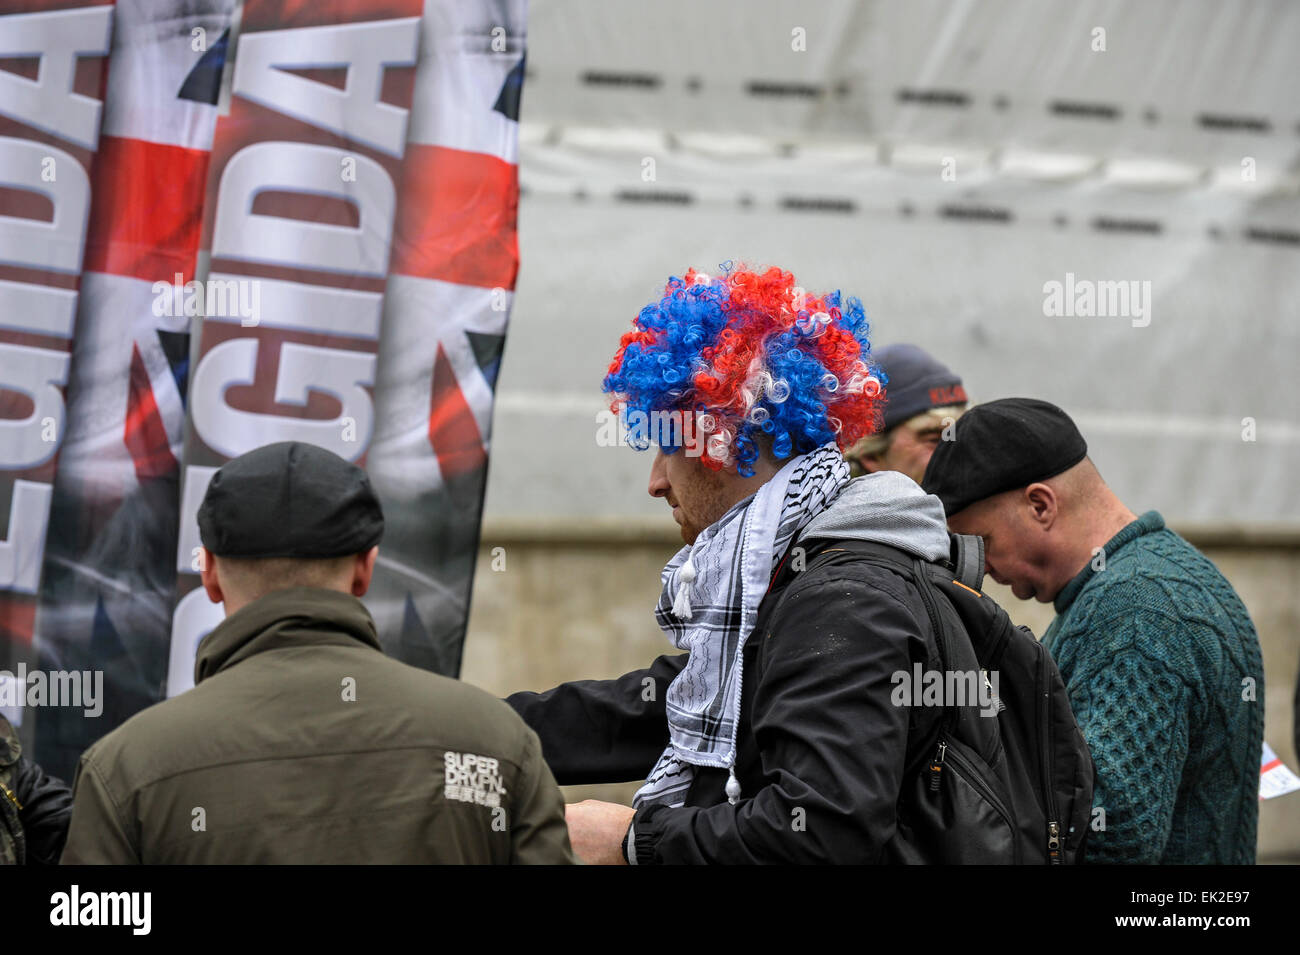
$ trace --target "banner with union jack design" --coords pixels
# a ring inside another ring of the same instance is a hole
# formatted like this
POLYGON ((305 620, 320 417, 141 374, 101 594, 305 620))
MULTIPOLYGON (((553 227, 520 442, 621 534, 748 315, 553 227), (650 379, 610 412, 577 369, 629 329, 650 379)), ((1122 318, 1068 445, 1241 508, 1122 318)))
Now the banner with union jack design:
MULTIPOLYGON (((524 0, 119 0, 98 15, 107 21, 99 61, 77 50, 78 71, 101 68, 96 149, 79 146, 90 183, 83 262, 41 285, 75 296, 75 323, 65 322, 65 379, 50 378, 67 413, 47 460, 4 473, 15 499, 39 478, 51 500, 46 538, 36 545, 10 531, 4 543, 25 562, 0 583, 0 668, 20 659, 51 669, 104 671, 104 713, 97 719, 54 708, 18 714, 46 769, 71 776, 79 751, 140 708, 190 687, 195 647, 223 615, 198 586, 196 509, 214 469, 237 454, 275 440, 310 440, 366 467, 386 509, 387 529, 368 602, 387 653, 450 676, 459 671, 486 469, 493 389, 516 272, 516 142, 524 41, 524 0)), ((23 394, 16 353, 0 354, 0 400, 23 394)), ((29 290, 31 274, 0 273, 6 313, 29 290)), ((0 215, 31 216, 12 187, 0 193, 0 215)), ((7 418, 40 423, 31 398, 16 397, 7 418)), ((0 347, 23 347, 33 332, 0 330, 0 347)), ((36 11, 69 17, 87 4, 45 3, 36 11)), ((29 81, 44 82, 48 54, 29 81)), ((0 121, 14 121, 0 92, 0 121)), ((0 54, 9 21, 0 16, 0 54)))

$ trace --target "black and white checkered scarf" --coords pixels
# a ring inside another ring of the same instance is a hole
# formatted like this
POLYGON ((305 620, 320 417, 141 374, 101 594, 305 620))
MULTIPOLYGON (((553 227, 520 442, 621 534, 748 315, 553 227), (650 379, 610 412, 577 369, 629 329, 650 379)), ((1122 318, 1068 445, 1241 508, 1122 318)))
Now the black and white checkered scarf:
POLYGON ((726 792, 734 805, 741 793, 734 772, 741 695, 743 650, 776 566, 795 536, 839 495, 851 475, 833 441, 809 453, 792 459, 753 495, 738 503, 673 557, 662 573, 663 591, 654 615, 673 645, 689 652, 689 661, 665 691, 670 743, 633 801, 635 807, 651 804, 683 805, 697 766, 724 768, 731 772, 726 792))

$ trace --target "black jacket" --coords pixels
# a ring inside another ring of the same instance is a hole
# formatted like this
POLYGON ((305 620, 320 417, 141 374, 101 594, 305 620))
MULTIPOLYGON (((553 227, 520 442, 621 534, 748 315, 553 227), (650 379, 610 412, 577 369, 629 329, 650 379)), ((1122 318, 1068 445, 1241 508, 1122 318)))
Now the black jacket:
MULTIPOLYGON (((805 541, 806 569, 799 573, 783 563, 759 608, 755 629, 746 642, 736 772, 743 793, 735 806, 725 796, 726 770, 697 767, 684 807, 648 806, 637 811, 632 826, 636 863, 868 863, 890 861, 902 781, 920 770, 934 746, 942 709, 892 705, 893 674, 910 672, 917 661, 929 670, 940 666, 927 612, 913 581, 885 564, 863 559, 832 540, 805 541)), ((660 656, 651 666, 613 680, 570 682, 543 693, 517 692, 507 700, 540 737, 545 758, 560 785, 643 780, 669 742, 664 696, 687 655, 660 656)))
POLYGON ((22 756, 16 733, 4 717, 0 717, 0 786, 5 791, 0 791, 0 827, 7 829, 0 836, 0 861, 12 861, 38 865, 56 865, 63 848, 71 814, 72 798, 70 787, 60 779, 47 774, 36 764, 22 756))

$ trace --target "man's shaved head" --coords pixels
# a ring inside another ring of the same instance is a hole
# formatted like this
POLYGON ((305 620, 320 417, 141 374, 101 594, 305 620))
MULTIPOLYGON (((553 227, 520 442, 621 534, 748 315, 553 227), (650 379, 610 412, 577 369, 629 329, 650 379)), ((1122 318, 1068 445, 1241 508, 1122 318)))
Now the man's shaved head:
POLYGON ((1078 464, 1048 479, 988 497, 947 518, 952 532, 982 536, 986 546, 986 571, 996 582, 1009 586, 1017 598, 1050 602, 1093 556, 1093 549, 1099 547, 1135 517, 1108 488, 1091 459, 1086 457, 1078 464))

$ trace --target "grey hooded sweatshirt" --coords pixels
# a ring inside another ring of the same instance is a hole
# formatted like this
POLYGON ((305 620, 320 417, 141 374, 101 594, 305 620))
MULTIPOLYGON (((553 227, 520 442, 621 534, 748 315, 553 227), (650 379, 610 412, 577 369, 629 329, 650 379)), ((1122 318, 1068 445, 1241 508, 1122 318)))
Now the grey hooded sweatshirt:
POLYGON ((803 530, 801 539, 853 539, 871 541, 896 547, 929 561, 947 557, 950 545, 943 506, 938 497, 925 492, 910 478, 900 472, 883 471, 861 476, 849 482, 836 499, 803 530))

